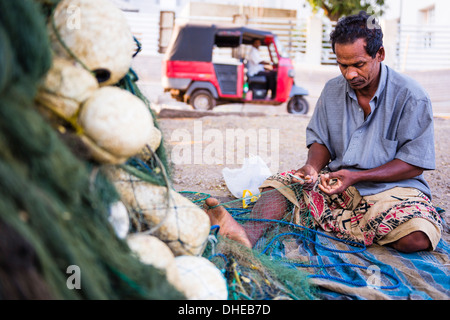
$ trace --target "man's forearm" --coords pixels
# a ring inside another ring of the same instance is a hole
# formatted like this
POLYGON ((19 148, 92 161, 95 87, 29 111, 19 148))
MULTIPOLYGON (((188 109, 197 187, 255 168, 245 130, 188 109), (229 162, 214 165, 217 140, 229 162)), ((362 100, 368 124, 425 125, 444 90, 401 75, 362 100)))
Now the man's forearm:
POLYGON ((423 173, 423 169, 409 164, 403 161, 398 159, 394 159, 394 160, 386 164, 376 168, 362 171, 354 172, 354 177, 355 181, 354 183, 367 181, 380 182, 392 182, 404 180, 416 177, 423 173))
POLYGON ((313 143, 310 147, 308 152, 308 156, 306 164, 311 166, 318 172, 319 172, 329 163, 330 159, 330 153, 327 148, 323 145, 317 143, 313 143))

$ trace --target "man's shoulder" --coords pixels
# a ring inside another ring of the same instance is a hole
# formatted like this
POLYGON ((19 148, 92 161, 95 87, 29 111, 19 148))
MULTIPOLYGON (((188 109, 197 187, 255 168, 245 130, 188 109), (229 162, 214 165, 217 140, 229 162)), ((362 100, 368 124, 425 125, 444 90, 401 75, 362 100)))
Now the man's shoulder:
POLYGON ((397 71, 389 67, 386 68, 388 74, 387 81, 387 85, 393 87, 392 92, 398 93, 403 93, 409 96, 411 96, 417 99, 428 99, 429 95, 425 89, 417 80, 410 76, 406 74, 397 71))
POLYGON ((341 75, 339 75, 335 77, 330 79, 326 82, 323 90, 326 92, 331 91, 342 91, 342 89, 344 89, 346 85, 346 81, 344 77, 341 75))
POLYGON ((259 55, 259 50, 257 48, 253 47, 252 47, 250 51, 250 54, 257 55, 259 55))

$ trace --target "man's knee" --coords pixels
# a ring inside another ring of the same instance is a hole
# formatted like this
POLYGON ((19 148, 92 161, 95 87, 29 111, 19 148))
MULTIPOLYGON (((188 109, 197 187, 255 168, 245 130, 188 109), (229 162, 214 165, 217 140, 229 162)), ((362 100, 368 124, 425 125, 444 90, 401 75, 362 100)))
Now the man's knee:
POLYGON ((421 231, 416 231, 398 240, 391 244, 391 247, 399 251, 407 253, 411 253, 420 251, 429 250, 431 247, 431 241, 425 233, 421 231))

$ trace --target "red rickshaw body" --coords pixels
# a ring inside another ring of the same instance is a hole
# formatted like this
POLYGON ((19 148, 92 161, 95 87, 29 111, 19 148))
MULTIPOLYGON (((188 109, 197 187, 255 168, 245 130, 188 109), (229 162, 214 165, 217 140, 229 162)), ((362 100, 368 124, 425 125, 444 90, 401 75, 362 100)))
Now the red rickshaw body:
POLYGON ((208 81, 215 87, 220 98, 240 99, 243 94, 244 70, 244 64, 237 66, 237 69, 236 94, 228 94, 223 92, 219 84, 213 62, 199 62, 195 61, 191 62, 181 61, 165 61, 164 69, 165 76, 169 78, 184 78, 189 79, 193 82, 202 81, 208 81))
MULTIPOLYGON (((276 105, 282 104, 292 97, 292 91, 294 84, 294 67, 291 60, 280 52, 279 44, 275 35, 268 31, 257 30, 244 27, 195 24, 188 24, 177 27, 174 31, 174 35, 166 53, 163 63, 163 74, 162 83, 165 91, 170 92, 173 98, 190 104, 196 109, 211 109, 220 104, 233 103, 258 103, 276 105), (260 39, 268 51, 268 55, 273 64, 273 69, 277 74, 277 93, 275 99, 266 98, 265 83, 261 77, 252 78, 247 75, 246 59, 241 48, 249 47, 254 39, 260 39), (213 51, 220 49, 230 50, 230 56, 222 61, 213 56, 213 51)), ((303 94, 307 95, 307 91, 303 89, 303 94)))
POLYGON ((277 90, 276 101, 282 103, 289 99, 291 90, 294 83, 294 79, 288 74, 293 72, 294 68, 290 59, 280 57, 279 62, 277 69, 277 90))

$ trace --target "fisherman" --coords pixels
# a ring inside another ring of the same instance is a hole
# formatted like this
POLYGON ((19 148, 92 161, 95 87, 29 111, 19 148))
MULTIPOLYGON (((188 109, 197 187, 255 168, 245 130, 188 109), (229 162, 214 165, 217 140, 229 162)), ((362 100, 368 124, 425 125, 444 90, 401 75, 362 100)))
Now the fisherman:
MULTIPOLYGON (((340 19, 331 37, 332 47, 342 74, 326 83, 306 131, 308 155, 305 165, 299 169, 269 177, 260 187, 263 195, 257 202, 260 218, 280 220, 285 216, 288 203, 298 208, 307 205, 317 227, 334 234, 339 238, 362 243, 369 246, 375 243, 389 246, 406 253, 435 249, 441 237, 442 221, 431 201, 431 191, 423 175, 423 171, 435 169, 434 135, 432 105, 429 96, 416 81, 395 71, 383 63, 385 56, 382 28, 373 24, 365 12, 340 19), (283 188, 298 183, 303 186, 299 196, 292 188, 283 188)), ((222 234, 238 241, 251 248, 265 232, 264 228, 257 229, 239 225, 218 203, 216 199, 207 199, 207 210, 212 222, 220 225, 222 234)))

